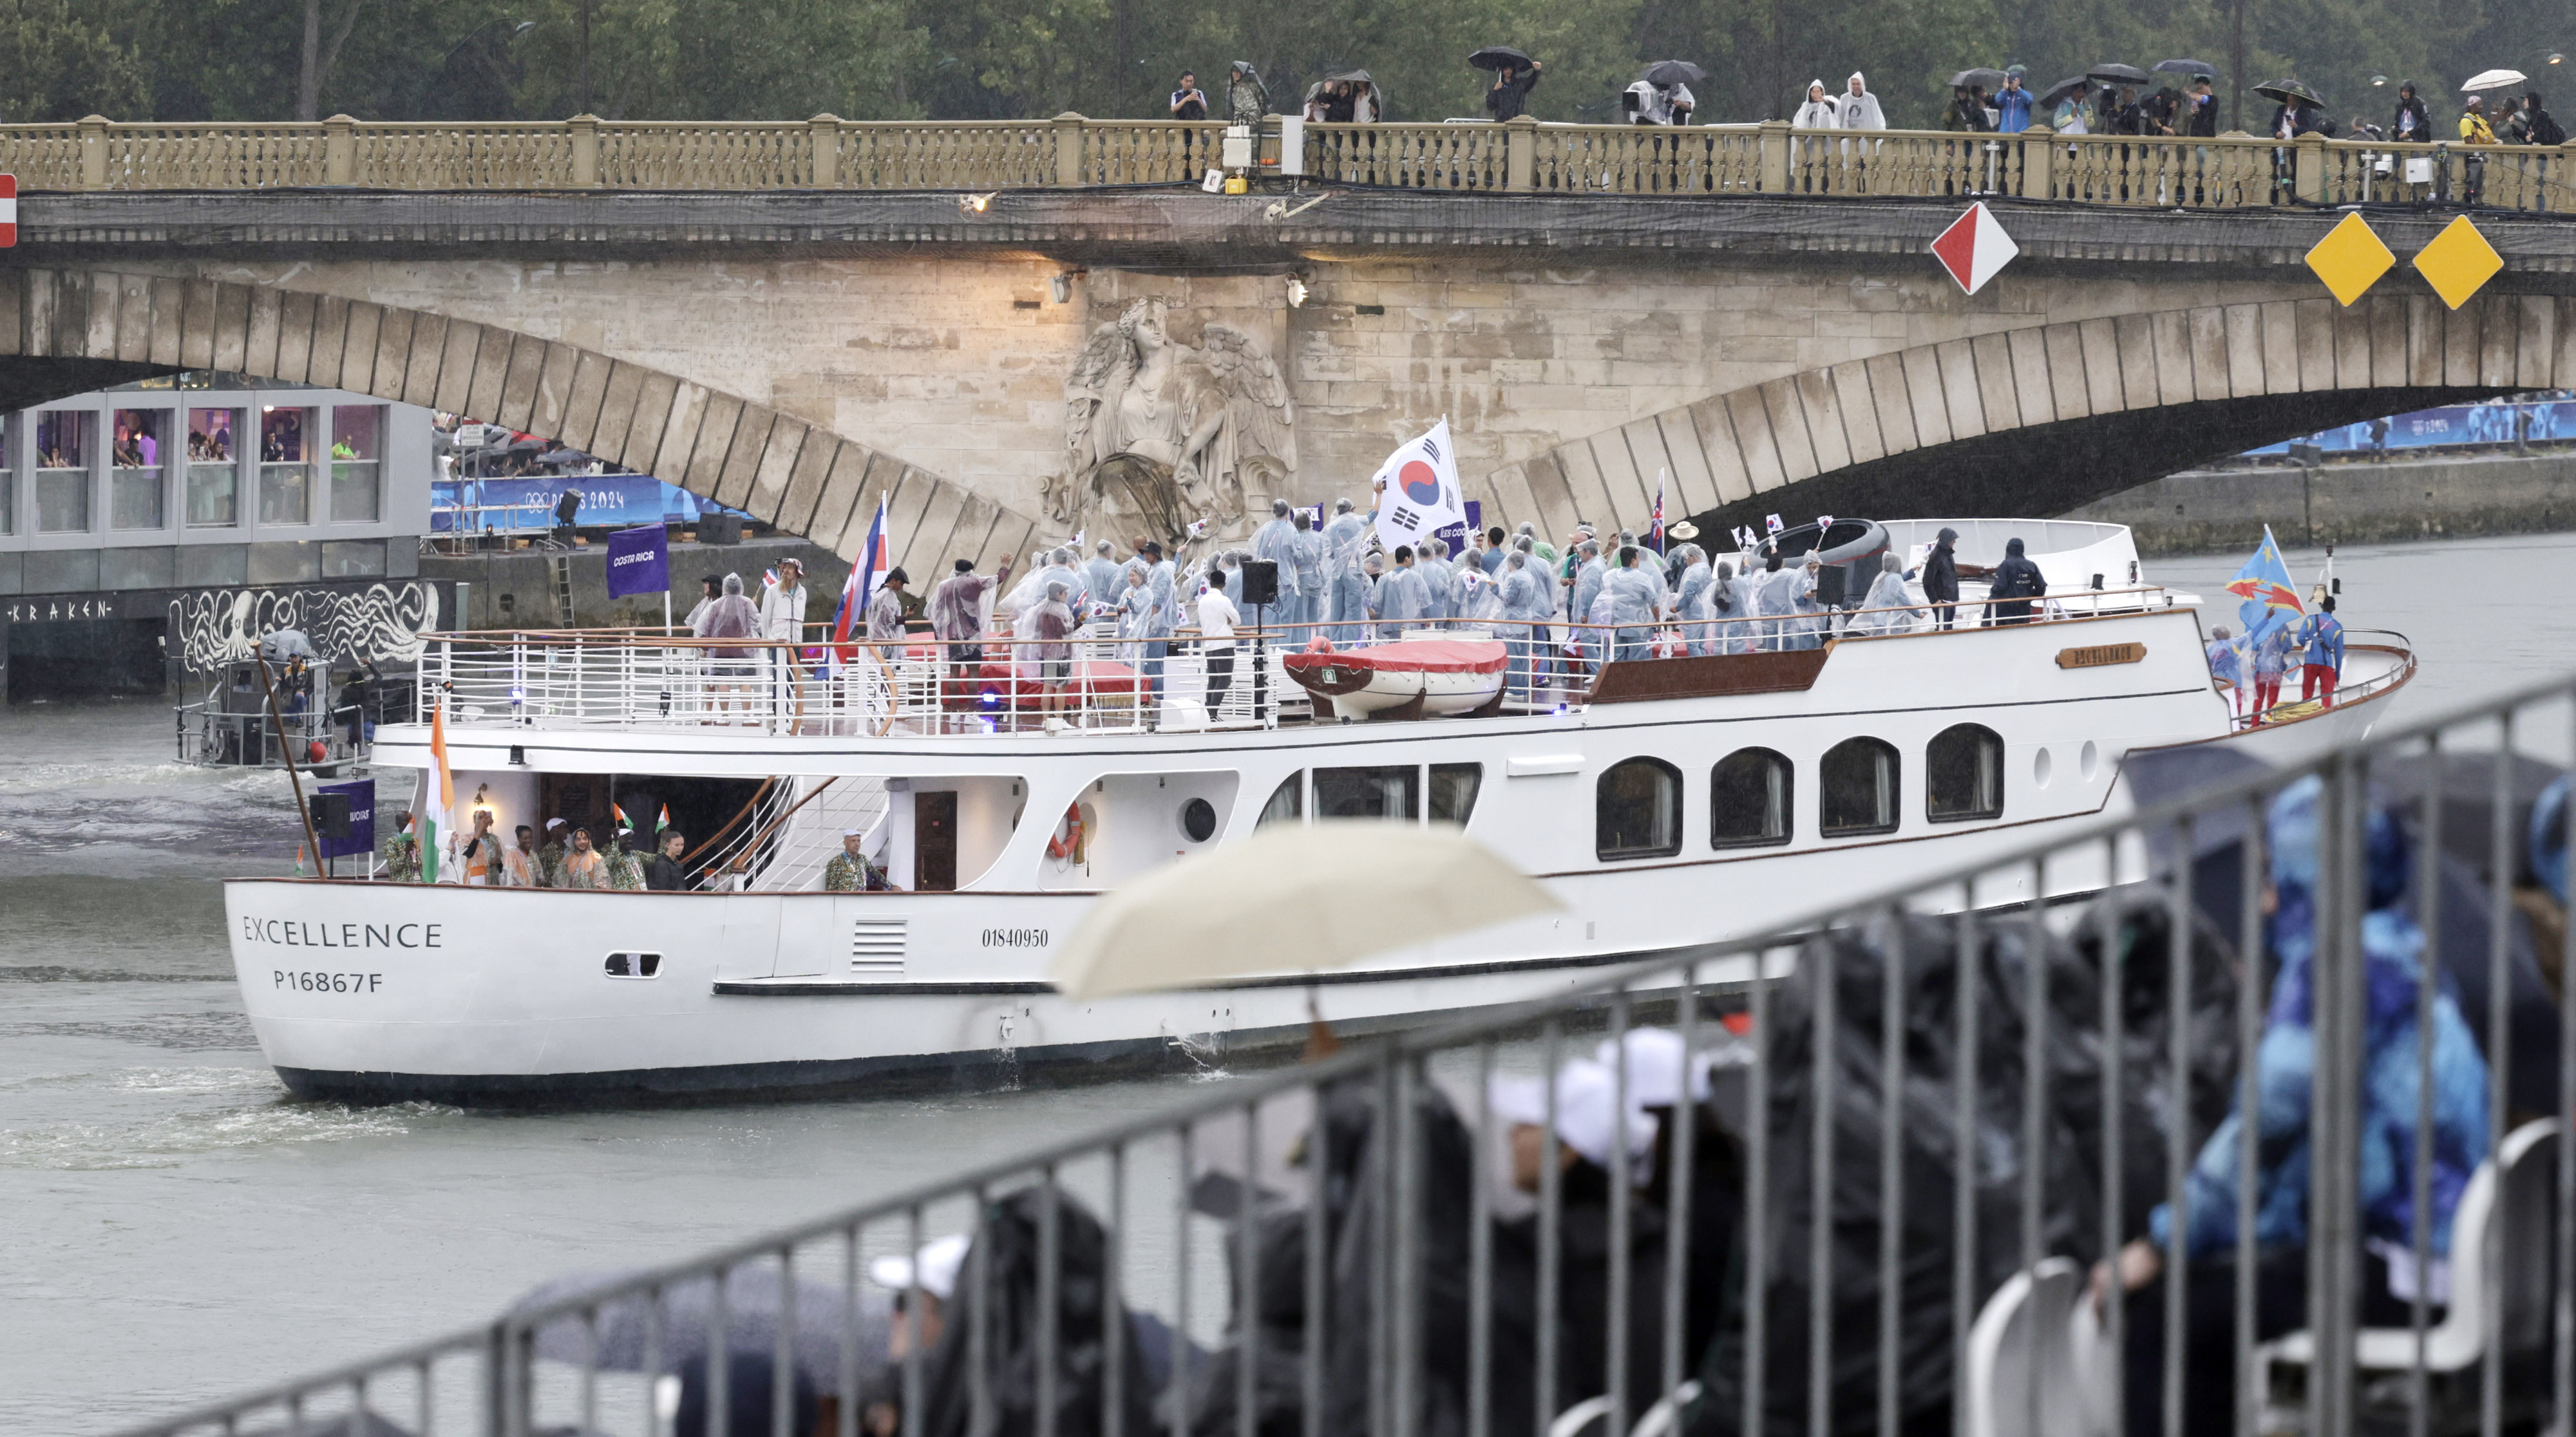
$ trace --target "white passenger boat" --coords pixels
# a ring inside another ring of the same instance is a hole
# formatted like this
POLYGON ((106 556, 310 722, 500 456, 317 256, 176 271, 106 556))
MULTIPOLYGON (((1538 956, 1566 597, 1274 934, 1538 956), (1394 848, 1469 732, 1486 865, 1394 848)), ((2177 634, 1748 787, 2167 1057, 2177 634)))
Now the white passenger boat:
MULTIPOLYGON (((231 944, 249 1015, 269 1060, 297 1094, 334 1099, 543 1105, 996 1083, 1037 1071, 1129 1069, 1295 1040, 1314 1000, 1337 1025, 1385 1025, 1562 990, 1601 966, 1742 932, 1833 893, 1898 885, 2005 851, 2120 803, 2124 758, 2143 749, 2194 743, 2256 748, 2322 741, 2362 724, 2413 671, 2403 643, 2355 644, 2338 705, 2307 721, 2243 732, 2207 670, 2198 600, 2144 582, 2126 530, 2104 525, 1959 521, 1964 562, 1992 563, 2007 531, 2026 537, 2056 596, 2031 622, 1987 627, 1963 604, 1958 627, 1869 636, 1852 627, 1819 647, 1622 661, 1509 694, 1497 712, 1362 722, 1321 720, 1262 643, 1216 693, 1196 655, 1164 658, 1161 696, 1135 691, 1154 661, 1104 642, 1059 673, 999 657, 951 665, 932 647, 858 654, 821 679, 796 655, 797 678, 660 636, 487 634, 436 637, 422 661, 420 722, 379 729, 378 766, 428 768, 431 706, 440 706, 459 808, 490 810, 498 828, 671 810, 718 892, 573 891, 280 878, 226 884, 231 944), (1267 825, 1322 817, 1455 824, 1552 888, 1565 908, 1316 975, 1289 971, 1199 991, 1071 1003, 1045 981, 1051 958, 1099 892, 1267 825), (850 831, 891 880, 886 891, 823 892, 824 867, 850 831)), ((1929 538, 1929 523, 1866 527, 1855 563, 1929 538)), ((2100 884, 2079 856, 2048 875, 2052 891, 2100 884)))

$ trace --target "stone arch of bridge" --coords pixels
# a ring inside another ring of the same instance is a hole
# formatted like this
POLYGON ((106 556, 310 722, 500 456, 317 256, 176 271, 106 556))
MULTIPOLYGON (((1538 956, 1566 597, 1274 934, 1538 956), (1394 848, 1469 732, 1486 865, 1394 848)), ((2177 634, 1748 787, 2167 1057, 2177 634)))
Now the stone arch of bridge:
POLYGON ((2576 298, 2490 293, 2453 312, 2429 295, 2396 294, 2343 308, 2328 299, 2180 308, 2013 328, 1783 375, 1574 440, 1487 476, 1485 498, 1505 526, 1527 520, 1558 536, 1580 520, 1642 529, 1651 515, 1659 471, 1668 472, 1667 520, 1688 516, 1709 536, 1777 514, 1796 525, 1823 513, 1903 517, 2051 516, 2193 464, 2324 428, 2437 403, 2576 384, 2576 298))
POLYGON ((615 356, 502 328, 420 311, 269 286, 68 268, 0 270, 0 407, 19 408, 115 384, 199 369, 322 386, 468 415, 559 440, 609 462, 663 478, 853 559, 867 536, 879 494, 887 495, 894 564, 922 567, 965 556, 983 565, 1028 547, 1035 521, 948 480, 785 413, 615 356))

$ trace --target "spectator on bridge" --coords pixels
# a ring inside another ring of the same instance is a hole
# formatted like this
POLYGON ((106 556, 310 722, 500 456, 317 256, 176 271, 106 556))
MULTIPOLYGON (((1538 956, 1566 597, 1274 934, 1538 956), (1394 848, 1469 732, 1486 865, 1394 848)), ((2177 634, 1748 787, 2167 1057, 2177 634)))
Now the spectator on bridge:
POLYGON ((1254 67, 1247 61, 1232 61, 1227 86, 1229 109, 1233 124, 1241 126, 1258 126, 1268 112, 1270 102, 1266 88, 1254 67))
POLYGON ((1538 83, 1542 67, 1539 61, 1532 60, 1527 72, 1508 65, 1496 71, 1494 80, 1484 98, 1491 120, 1498 122, 1511 120, 1525 112, 1529 92, 1538 83))
POLYGON ((1884 130, 1888 127, 1877 97, 1867 90, 1863 74, 1857 71, 1848 77, 1846 92, 1836 100, 1837 126, 1844 129, 1884 130))
POLYGON ((2176 127, 2182 133, 2197 138, 2214 138, 2217 133, 2217 107, 2213 91, 2214 77, 2206 74, 2196 74, 2191 77, 2191 86, 2183 105, 2183 122, 2176 127))
POLYGON ((1811 80, 1806 92, 1806 97, 1793 118, 1793 127, 1803 129, 1831 129, 1837 127, 1838 117, 1836 106, 1821 79, 1811 80))
POLYGON ((2031 601, 2045 596, 2047 589, 2045 581, 2035 563, 2026 557, 2024 541, 2017 536, 2007 540, 2005 557, 1989 580, 1989 624, 1995 626, 2027 624, 2031 621, 2033 606, 2031 601))
POLYGON ((1984 133, 1988 131, 1987 112, 1981 87, 1954 86, 1952 103, 1944 112, 1941 128, 1952 133, 1984 133))
POLYGON ((2296 640, 2304 649, 2302 702, 2317 698, 2326 709, 2332 707, 2345 655, 2344 628, 2333 612, 2337 602, 2330 596, 2321 600, 2318 612, 2309 616, 2300 626, 2296 640))
POLYGON ((2004 82, 1992 98, 1997 117, 1996 129, 2003 134, 2018 134, 2031 127, 2033 98, 2026 86, 2026 68, 2018 63, 2007 67, 2004 82))
MULTIPOLYGON (((2566 144, 2567 136, 2561 125, 2543 108, 2541 94, 2535 91, 2526 95, 2523 107, 2529 144, 2553 148, 2566 144)), ((147 434, 144 439, 148 449, 150 439, 147 434)))
POLYGON ((1194 72, 1183 72, 1179 78, 1178 86, 1171 94, 1169 105, 1170 118, 1179 121, 1202 121, 1208 116, 1207 97, 1197 85, 1194 72))
MULTIPOLYGON (((2481 96, 2472 94, 2467 97, 2459 125, 2460 138, 2465 143, 2476 145, 2495 145, 2497 138, 2486 117, 2481 96)), ((2483 179, 2486 161, 2482 155, 2472 153, 2464 160, 2463 204, 2474 205, 2483 199, 2483 179)))
POLYGON ((2389 132, 2390 139, 2402 143, 2430 143, 2434 137, 2428 111, 2413 81, 2407 79, 2399 85, 2399 99, 2389 132))
POLYGON ((2059 134, 2083 135, 2091 132, 2094 109, 2091 98, 2092 88, 2088 81, 2079 80, 2057 104, 2052 121, 2052 128, 2059 134))
POLYGON ((2509 95, 2502 100, 2491 122, 2500 144, 2521 145, 2530 143, 2528 118, 2519 97, 2509 95))

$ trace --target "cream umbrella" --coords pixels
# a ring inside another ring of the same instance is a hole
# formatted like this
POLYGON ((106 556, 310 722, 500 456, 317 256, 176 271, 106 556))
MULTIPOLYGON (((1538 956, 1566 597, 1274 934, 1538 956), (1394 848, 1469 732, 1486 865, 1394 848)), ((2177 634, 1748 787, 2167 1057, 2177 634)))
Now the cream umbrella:
POLYGON ((1196 987, 1253 974, 1296 974, 1341 966, 1413 944, 1563 907, 1546 889, 1455 829, 1372 819, 1272 825, 1243 841, 1174 862, 1104 896, 1079 923, 1054 961, 1050 976, 1058 988, 1074 999, 1196 987))
POLYGON ((2461 86, 2462 93, 2473 93, 2526 83, 2528 78, 2523 72, 2510 69, 2490 69, 2472 77, 2461 86))

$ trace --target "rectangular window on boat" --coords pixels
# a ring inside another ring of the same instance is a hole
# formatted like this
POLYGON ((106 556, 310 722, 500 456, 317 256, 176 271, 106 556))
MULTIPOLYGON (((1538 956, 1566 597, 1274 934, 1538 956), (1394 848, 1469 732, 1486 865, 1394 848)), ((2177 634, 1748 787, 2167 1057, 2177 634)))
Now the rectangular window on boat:
POLYGON ((1418 795, 1421 773, 1419 765, 1356 768, 1324 768, 1314 771, 1315 811, 1319 818, 1376 818, 1411 821, 1419 815, 1418 795))
POLYGON ((1434 822, 1445 822, 1466 825, 1472 813, 1481 782, 1481 765, 1476 763, 1432 764, 1429 769, 1429 819, 1434 822))

